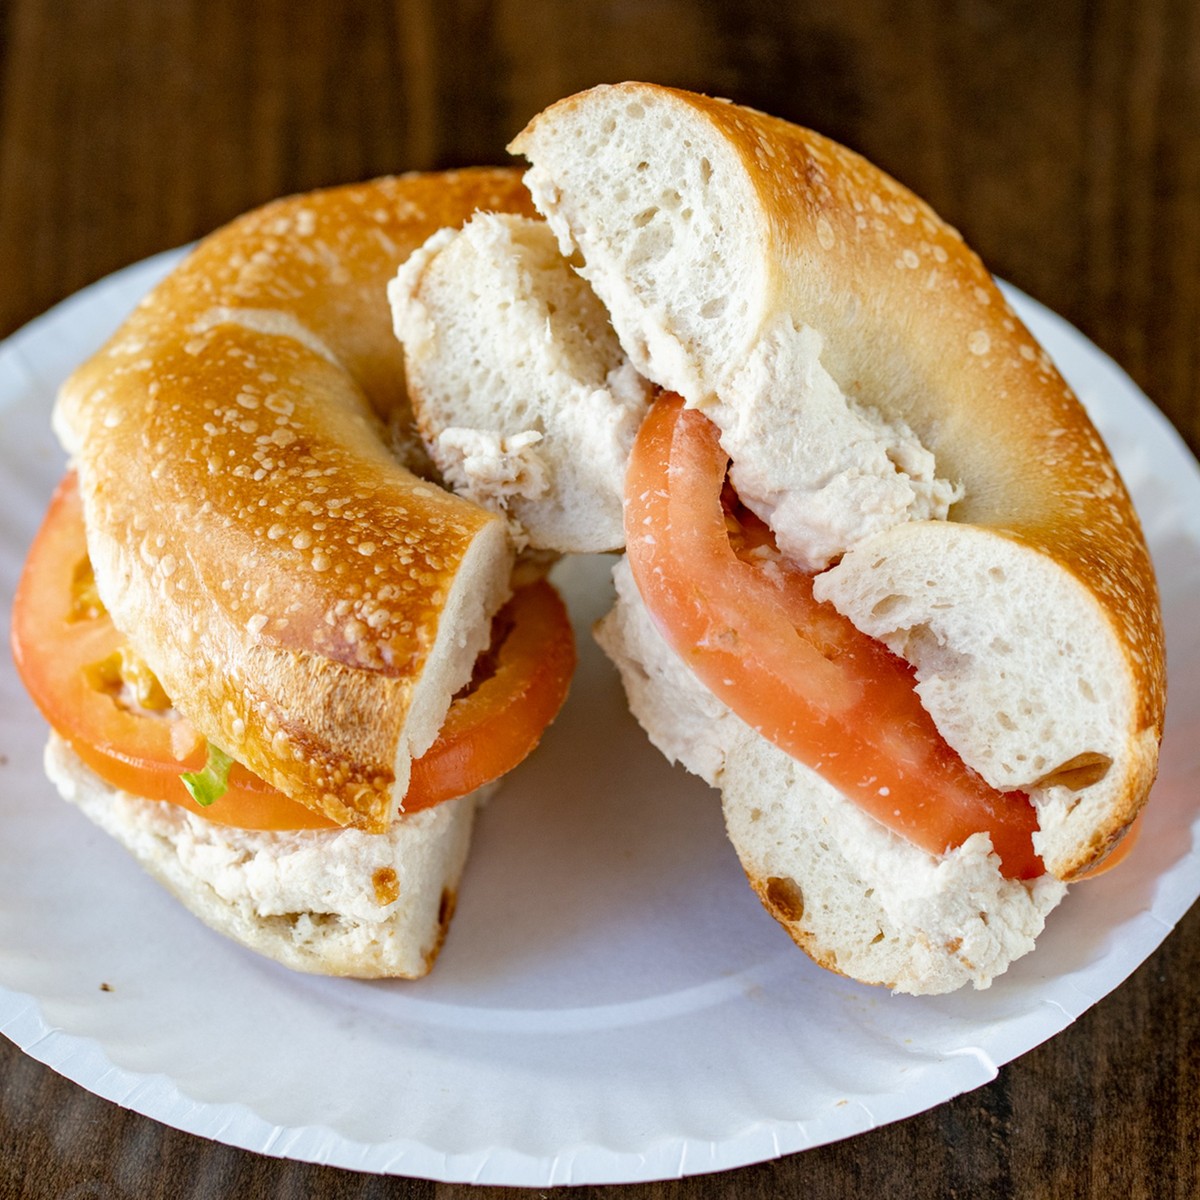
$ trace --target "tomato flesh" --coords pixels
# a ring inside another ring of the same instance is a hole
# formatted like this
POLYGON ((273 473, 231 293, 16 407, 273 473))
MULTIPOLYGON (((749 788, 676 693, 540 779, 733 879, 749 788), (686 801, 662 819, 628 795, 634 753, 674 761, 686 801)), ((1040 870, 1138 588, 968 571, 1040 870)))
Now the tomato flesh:
POLYGON ((1024 793, 999 793, 968 767, 945 742, 915 694, 912 667, 859 630, 831 606, 814 600, 811 576, 782 559, 769 539, 738 527, 721 500, 728 462, 714 424, 673 395, 657 399, 639 433, 627 474, 625 519, 628 556, 638 588, 655 622, 696 676, 740 717, 776 745, 814 770, 889 828, 936 855, 957 847, 975 832, 988 831, 1006 877, 1029 879, 1045 871, 1030 842, 1037 827, 1036 812, 1024 793))
POLYGON ((474 688, 452 704, 437 740, 425 755, 413 761, 410 785, 402 806, 406 813, 479 788, 507 773, 527 757, 563 704, 576 663, 574 640, 566 608, 556 590, 544 580, 521 587, 497 617, 497 625, 512 625, 497 649, 494 670, 474 688))
MULTIPOLYGON (((337 829, 338 825, 281 793, 238 763, 231 768, 228 790, 212 805, 202 809, 191 799, 179 776, 204 768, 207 744, 174 709, 154 713, 97 684, 97 667, 127 645, 105 611, 77 603, 81 565, 86 566, 87 552, 78 486, 72 473, 61 482, 33 544, 14 601, 12 639, 14 659, 27 690, 50 724, 95 773, 113 786, 142 798, 173 802, 214 823, 258 830, 337 829)), ((510 630, 495 652, 495 671, 453 704, 437 742, 416 762, 402 808, 409 813, 467 793, 508 772, 528 755, 564 701, 575 660, 573 636, 565 608, 551 585, 541 582, 519 590, 497 620, 510 630)))

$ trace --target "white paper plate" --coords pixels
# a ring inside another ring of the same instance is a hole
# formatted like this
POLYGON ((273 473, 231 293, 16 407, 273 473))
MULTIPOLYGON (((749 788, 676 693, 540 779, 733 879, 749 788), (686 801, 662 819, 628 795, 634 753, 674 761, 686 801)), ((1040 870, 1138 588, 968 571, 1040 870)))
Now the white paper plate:
MULTIPOLYGON (((255 1151, 376 1172, 511 1185, 645 1181, 738 1166, 839 1139, 921 1111, 992 1079, 1000 1066, 1063 1028, 1147 958, 1200 892, 1200 740, 1194 735, 1200 715, 1200 475, 1171 428, 1122 373, 1072 328, 1022 296, 1013 299, 1091 409, 1136 496, 1159 567, 1168 619, 1172 702, 1160 777, 1141 843, 1122 870, 1074 892, 1053 916, 1038 949, 987 991, 929 999, 893 997, 819 971, 795 950, 745 886, 711 792, 660 760, 625 713, 617 680, 583 632, 580 671, 564 716, 483 815, 455 924, 434 975, 418 984, 322 980, 291 974, 228 943, 193 920, 46 784, 39 767, 44 728, 4 658, 0 686, 0 1029, 26 1051, 91 1091, 170 1125, 255 1151)), ((19 565, 64 462, 47 427, 51 396, 67 370, 93 349, 175 257, 167 254, 84 290, 0 347, 0 582, 4 627, 19 565)), ((569 564, 560 576, 583 631, 608 602, 607 564, 594 558, 569 564)))

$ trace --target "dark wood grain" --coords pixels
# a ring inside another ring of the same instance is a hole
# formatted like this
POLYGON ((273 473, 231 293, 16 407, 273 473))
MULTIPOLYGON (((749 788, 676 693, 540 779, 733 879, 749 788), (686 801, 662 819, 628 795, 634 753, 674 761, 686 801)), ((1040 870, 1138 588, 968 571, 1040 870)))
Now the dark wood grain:
MULTIPOLYGON (((1122 363, 1197 450, 1200 436, 1200 7, 1187 0, 1025 2, 873 0, 851 3, 691 0, 462 0, 333 3, 117 0, 0 1, 0 336, 104 273, 194 237, 273 195, 402 169, 503 161, 505 142, 546 102, 598 81, 640 77, 715 91, 821 129, 861 150, 922 194, 963 231, 996 271, 1056 309, 1122 363)), ((1133 978, 1064 1033, 1003 1070, 995 1083, 933 1111, 856 1139, 736 1172, 627 1189, 643 1198, 754 1196, 1172 1197, 1200 1196, 1200 915, 1193 913, 1133 978)), ((367 1176, 251 1155, 165 1128, 83 1092, 0 1040, 0 1197, 435 1197, 439 1200, 499 1197, 505 1192, 367 1176)))
POLYGON ((1142 6, 1072 0, 1002 4, 869 0, 850 6, 675 0, 569 4, 557 0, 445 3, 258 4, 65 0, 50 6, 29 0, 4 4, 0 167, 0 334, 10 330, 79 286, 134 259, 197 236, 240 211, 277 194, 398 169, 503 161, 505 141, 540 107, 563 94, 601 80, 640 77, 716 91, 821 129, 864 152, 914 188, 965 232, 993 268, 1064 314, 1123 364, 1196 448, 1200 437, 1194 382, 1200 358, 1200 11, 1186 0, 1142 6))

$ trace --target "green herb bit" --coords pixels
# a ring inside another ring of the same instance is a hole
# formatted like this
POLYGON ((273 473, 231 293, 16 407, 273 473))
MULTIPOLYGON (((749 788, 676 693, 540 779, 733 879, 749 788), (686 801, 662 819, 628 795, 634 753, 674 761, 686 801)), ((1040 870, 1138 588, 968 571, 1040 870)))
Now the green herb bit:
POLYGON ((195 802, 202 807, 208 807, 223 795, 229 788, 229 773, 234 761, 228 754, 210 742, 207 749, 207 761, 202 771, 182 773, 181 777, 183 784, 195 802))

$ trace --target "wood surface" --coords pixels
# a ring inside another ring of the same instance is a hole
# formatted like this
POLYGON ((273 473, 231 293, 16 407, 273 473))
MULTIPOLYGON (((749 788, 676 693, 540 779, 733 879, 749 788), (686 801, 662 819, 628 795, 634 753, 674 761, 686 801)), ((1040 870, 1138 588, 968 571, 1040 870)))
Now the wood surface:
MULTIPOLYGON (((911 186, 961 229, 994 270, 1059 312, 1123 365, 1197 450, 1200 436, 1200 6, 1186 1, 848 0, 844 3, 690 0, 426 0, 316 4, 293 0, 0 0, 0 338, 83 285, 133 261, 201 235, 237 213, 278 194, 405 169, 504 161, 504 143, 545 103, 596 82, 638 77, 722 94, 817 128, 857 148, 911 186)), ((1200 914, 1193 912, 1131 979, 1062 1034, 1005 1068, 992 1084, 927 1113, 848 1141, 739 1171, 623 1189, 637 1200, 795 1195, 809 1197, 1195 1197, 1200 1195, 1200 914)), ((0 1198, 265 1196, 499 1198, 505 1190, 372 1177, 247 1154, 160 1126, 81 1091, 0 1039, 0 1198)))

